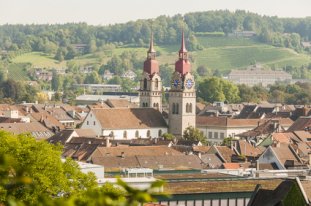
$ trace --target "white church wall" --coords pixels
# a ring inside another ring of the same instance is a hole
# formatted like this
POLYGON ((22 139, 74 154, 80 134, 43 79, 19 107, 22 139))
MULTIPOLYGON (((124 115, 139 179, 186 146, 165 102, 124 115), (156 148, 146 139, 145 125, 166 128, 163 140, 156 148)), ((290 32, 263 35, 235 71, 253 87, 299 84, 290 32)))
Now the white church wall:
POLYGON ((143 138, 147 138, 151 137, 152 138, 158 138, 159 136, 159 130, 163 131, 162 132, 162 134, 167 133, 167 128, 149 128, 145 129, 103 129, 102 134, 102 135, 107 136, 112 135, 112 131, 114 139, 130 139, 143 138), (150 135, 149 137, 147 136, 148 130, 150 131, 150 135), (126 136, 125 138, 124 133, 126 130, 126 136), (136 131, 138 131, 138 136, 137 138, 136 131))

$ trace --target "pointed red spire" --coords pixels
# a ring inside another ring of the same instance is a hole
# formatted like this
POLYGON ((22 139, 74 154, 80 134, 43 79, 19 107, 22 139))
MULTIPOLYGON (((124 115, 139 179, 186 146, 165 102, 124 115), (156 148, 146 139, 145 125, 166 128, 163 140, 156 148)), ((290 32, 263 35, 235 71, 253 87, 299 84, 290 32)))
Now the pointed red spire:
POLYGON ((185 45, 184 31, 182 31, 182 36, 181 47, 179 51, 179 59, 175 64, 175 71, 177 71, 183 75, 191 71, 191 66, 189 61, 188 60, 188 56, 187 51, 185 45))
POLYGON ((154 50, 153 37, 153 31, 151 34, 150 44, 149 48, 148 53, 154 53, 157 51, 154 50))
POLYGON ((149 48, 147 52, 147 58, 144 63, 144 72, 146 72, 151 75, 153 75, 155 73, 159 73, 159 67, 158 63, 155 58, 156 56, 156 52, 154 48, 153 41, 153 33, 151 33, 150 44, 149 48))
POLYGON ((185 46, 184 33, 184 29, 182 32, 182 36, 181 47, 179 51, 179 53, 183 53, 187 52, 187 50, 185 46))

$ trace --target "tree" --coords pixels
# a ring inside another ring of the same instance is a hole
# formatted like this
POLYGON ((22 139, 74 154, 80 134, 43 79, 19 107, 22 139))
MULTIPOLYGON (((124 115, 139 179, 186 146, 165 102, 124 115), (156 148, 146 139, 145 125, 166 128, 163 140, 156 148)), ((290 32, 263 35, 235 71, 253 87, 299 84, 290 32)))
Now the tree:
POLYGON ((208 144, 207 143, 207 139, 203 134, 203 132, 198 129, 191 126, 187 127, 184 131, 183 135, 183 139, 193 141, 199 141, 204 145, 208 144))
POLYGON ((62 48, 60 46, 57 50, 57 51, 54 58, 60 62, 64 60, 64 52, 62 48))
POLYGON ((61 76, 57 74, 55 70, 53 70, 52 75, 52 77, 51 86, 54 91, 60 91, 62 88, 62 82, 63 84, 61 76))
POLYGON ((0 131, 0 205, 12 205, 26 206, 39 205, 56 206, 60 205, 65 206, 92 206, 96 205, 115 206, 119 205, 128 206, 137 206, 147 202, 152 202, 156 201, 155 196, 164 196, 165 195, 157 192, 163 185, 163 181, 154 181, 149 188, 141 190, 131 187, 118 178, 117 186, 107 183, 100 187, 98 187, 95 181, 95 176, 91 173, 85 174, 81 172, 76 162, 67 158, 64 162, 60 159, 62 147, 52 145, 45 141, 41 141, 37 142, 33 137, 27 134, 15 135, 4 131, 0 131))
POLYGON ((171 141, 175 139, 175 136, 173 134, 169 133, 165 133, 161 136, 166 140, 171 140, 171 141))
POLYGON ((219 101, 223 101, 225 100, 225 96, 222 90, 222 84, 220 79, 215 77, 211 77, 213 78, 208 78, 199 83, 198 92, 198 96, 202 98, 205 101, 210 102, 219 101))
POLYGON ((226 101, 231 103, 235 103, 240 101, 239 92, 239 90, 237 86, 230 82, 216 77, 211 77, 213 78, 208 78, 199 83, 198 92, 198 96, 204 100, 208 102, 221 101, 226 101))
POLYGON ((91 174, 85 174, 80 171, 77 164, 72 160, 68 159, 63 163, 60 158, 62 147, 52 145, 45 141, 41 141, 37 142, 33 137, 27 134, 18 135, 14 135, 4 131, 0 131, 0 155, 2 162, 9 162, 6 168, 0 167, 0 184, 0 203, 13 198, 23 202, 27 205, 37 205, 40 198, 45 197, 55 197, 62 193, 63 194, 80 193, 89 188, 94 188, 96 185, 95 176, 91 174))
POLYGON ((204 65, 200 65, 197 69, 197 73, 201 76, 206 76, 210 74, 210 72, 207 67, 203 66, 204 65))

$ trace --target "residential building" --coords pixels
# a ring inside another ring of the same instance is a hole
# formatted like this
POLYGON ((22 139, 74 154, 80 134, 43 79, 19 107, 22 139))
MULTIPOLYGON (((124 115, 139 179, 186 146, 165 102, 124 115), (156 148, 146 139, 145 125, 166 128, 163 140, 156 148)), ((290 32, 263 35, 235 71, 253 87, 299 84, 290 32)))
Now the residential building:
POLYGON ((261 85, 265 87, 266 87, 280 81, 288 81, 290 82, 293 76, 282 70, 266 70, 260 65, 256 64, 249 67, 245 70, 232 70, 229 74, 228 79, 234 83, 237 84, 244 84, 248 86, 261 85))
POLYGON ((22 123, 15 122, 13 123, 0 123, 0 130, 4 130, 12 133, 15 134, 29 133, 38 140, 47 139, 53 135, 55 134, 39 123, 38 122, 22 123))
POLYGON ((197 116, 196 119, 196 128, 203 132, 203 135, 206 136, 209 143, 214 144, 221 145, 224 139, 224 138, 231 137, 235 137, 236 135, 247 131, 253 129, 258 126, 261 121, 264 121, 260 119, 236 119, 225 117, 219 117, 201 116, 197 116))
POLYGON ((120 76, 123 78, 127 78, 131 80, 135 80, 135 79, 137 76, 133 71, 129 70, 125 72, 120 76))
POLYGON ((262 154, 258 159, 259 168, 261 168, 261 165, 264 165, 269 166, 269 169, 275 169, 282 170, 300 168, 305 168, 306 166, 295 152, 294 148, 290 145, 286 144, 278 143, 274 146, 269 146, 262 154))

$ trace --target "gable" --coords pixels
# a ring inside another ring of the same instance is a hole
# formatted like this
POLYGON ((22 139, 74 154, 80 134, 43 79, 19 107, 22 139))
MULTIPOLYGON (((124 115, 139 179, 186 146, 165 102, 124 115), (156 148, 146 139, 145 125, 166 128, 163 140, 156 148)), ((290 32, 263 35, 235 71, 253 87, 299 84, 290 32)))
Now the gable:
POLYGON ((136 129, 157 128, 167 128, 167 125, 162 115, 159 111, 152 108, 112 108, 110 109, 96 109, 92 110, 94 114, 100 123, 103 129, 136 129))

